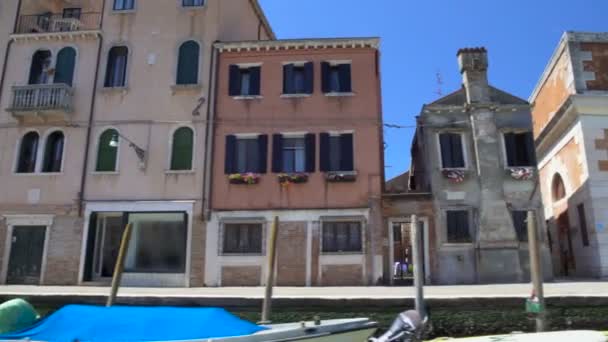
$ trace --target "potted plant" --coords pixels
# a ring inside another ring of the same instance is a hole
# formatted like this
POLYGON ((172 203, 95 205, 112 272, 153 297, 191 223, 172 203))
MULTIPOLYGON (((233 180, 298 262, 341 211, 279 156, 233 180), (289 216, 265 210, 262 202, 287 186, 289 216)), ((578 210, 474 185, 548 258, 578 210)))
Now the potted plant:
POLYGON ((281 185, 286 186, 290 184, 297 184, 306 183, 308 180, 308 174, 302 173, 282 173, 277 176, 278 180, 281 185))
POLYGON ((230 184, 245 185, 249 185, 258 184, 260 179, 260 175, 255 173, 235 173, 237 174, 232 174, 228 176, 230 184))
POLYGON ((464 182, 466 178, 466 174, 465 171, 461 170, 451 169, 446 169, 442 171, 443 176, 451 182, 457 184, 464 182))
POLYGON ((356 181, 357 177, 357 172, 355 171, 348 171, 344 172, 338 171, 340 172, 330 172, 326 173, 326 180, 329 182, 352 182, 356 181))

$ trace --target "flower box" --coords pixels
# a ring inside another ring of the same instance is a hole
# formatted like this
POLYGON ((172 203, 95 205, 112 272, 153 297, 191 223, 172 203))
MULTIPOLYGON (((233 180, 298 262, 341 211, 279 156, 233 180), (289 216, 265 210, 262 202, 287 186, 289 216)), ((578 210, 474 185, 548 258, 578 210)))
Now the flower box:
POLYGON ((251 173, 245 173, 241 174, 239 173, 237 174, 232 174, 228 177, 230 184, 241 185, 249 185, 258 184, 260 179, 260 175, 259 174, 251 173))
POLYGON ((466 175, 465 171, 461 170, 453 169, 444 169, 442 172, 444 178, 448 179, 451 183, 458 184, 459 184, 465 181, 466 177, 466 175))
POLYGON ((308 182, 308 178, 309 178, 308 174, 300 173, 282 173, 277 176, 278 180, 281 185, 298 184, 300 184, 308 182))
POLYGON ((355 182, 357 178, 357 173, 356 171, 352 171, 350 172, 330 172, 326 173, 326 180, 329 182, 355 182))
POLYGON ((532 180, 534 176, 534 168, 532 167, 512 167, 507 169, 507 171, 512 178, 516 180, 520 180, 523 181, 528 180, 532 180))

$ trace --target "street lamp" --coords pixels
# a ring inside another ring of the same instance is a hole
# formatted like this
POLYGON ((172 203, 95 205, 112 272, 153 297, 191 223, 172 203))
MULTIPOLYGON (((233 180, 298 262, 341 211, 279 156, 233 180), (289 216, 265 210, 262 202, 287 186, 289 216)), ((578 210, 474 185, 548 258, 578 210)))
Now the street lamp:
POLYGON ((123 135, 117 132, 112 136, 112 137, 109 143, 109 146, 116 148, 119 144, 119 137, 125 140, 129 143, 129 145, 135 152, 139 160, 141 168, 145 168, 145 165, 147 153, 144 149, 140 147, 132 141, 123 135))

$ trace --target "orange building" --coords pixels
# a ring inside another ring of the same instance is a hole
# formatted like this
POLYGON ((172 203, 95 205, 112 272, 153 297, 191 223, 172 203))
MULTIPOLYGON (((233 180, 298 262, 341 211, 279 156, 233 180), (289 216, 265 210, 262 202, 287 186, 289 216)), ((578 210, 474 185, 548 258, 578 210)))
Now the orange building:
POLYGON ((211 177, 211 215, 206 231, 205 281, 207 286, 261 285, 264 278, 267 231, 274 216, 278 216, 280 221, 279 231, 277 285, 313 286, 318 285, 352 285, 375 284, 381 280, 383 267, 380 201, 383 181, 382 124, 378 38, 351 38, 236 42, 215 44, 219 52, 214 116, 213 157, 211 177))

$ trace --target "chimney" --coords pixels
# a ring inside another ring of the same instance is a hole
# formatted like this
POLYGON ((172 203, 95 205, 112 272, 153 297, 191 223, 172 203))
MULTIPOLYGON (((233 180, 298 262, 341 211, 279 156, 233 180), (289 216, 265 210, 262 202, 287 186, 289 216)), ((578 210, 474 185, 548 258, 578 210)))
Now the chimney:
POLYGON ((483 47, 479 47, 477 48, 468 48, 460 49, 457 54, 460 69, 463 79, 463 85, 466 91, 467 101, 468 104, 477 103, 490 103, 490 92, 487 74, 488 66, 488 61, 487 50, 483 47))

